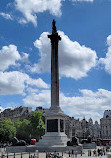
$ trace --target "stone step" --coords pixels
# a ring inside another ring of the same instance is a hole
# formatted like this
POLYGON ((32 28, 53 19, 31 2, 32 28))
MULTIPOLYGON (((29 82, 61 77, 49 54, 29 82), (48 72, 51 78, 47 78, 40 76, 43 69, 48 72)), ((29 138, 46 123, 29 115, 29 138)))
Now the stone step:
POLYGON ((48 143, 50 144, 45 143, 44 143, 37 144, 37 147, 51 147, 55 145, 56 146, 65 146, 65 144, 63 143, 59 143, 55 144, 51 143, 52 144, 48 143))
POLYGON ((37 142, 39 143, 43 143, 50 144, 66 144, 66 141, 62 140, 64 141, 57 140, 59 141, 56 141, 52 140, 54 141, 48 140, 47 141, 45 140, 37 142))
POLYGON ((62 141, 41 141, 36 144, 48 144, 46 145, 51 144, 66 144, 65 140, 64 142, 62 141))
POLYGON ((54 140, 59 141, 65 141, 66 143, 67 139, 68 138, 57 138, 47 137, 43 137, 43 139, 38 140, 40 141, 45 140, 45 141, 49 140, 50 141, 56 141, 54 140))

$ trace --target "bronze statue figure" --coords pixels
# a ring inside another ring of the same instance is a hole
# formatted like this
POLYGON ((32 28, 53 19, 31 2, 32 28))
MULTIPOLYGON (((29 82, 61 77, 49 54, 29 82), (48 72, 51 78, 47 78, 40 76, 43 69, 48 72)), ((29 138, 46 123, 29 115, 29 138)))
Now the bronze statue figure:
POLYGON ((53 18, 52 27, 52 33, 56 33, 57 32, 56 27, 55 23, 56 25, 56 23, 54 19, 53 18))

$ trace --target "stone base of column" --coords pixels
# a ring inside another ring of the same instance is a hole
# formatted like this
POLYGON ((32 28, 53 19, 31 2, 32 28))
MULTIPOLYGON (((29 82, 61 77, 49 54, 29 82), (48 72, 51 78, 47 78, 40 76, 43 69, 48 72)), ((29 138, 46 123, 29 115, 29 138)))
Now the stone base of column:
POLYGON ((48 147, 66 147, 67 145, 68 138, 67 137, 65 133, 63 132, 57 133, 59 132, 47 132, 42 138, 42 140, 41 138, 37 144, 36 142, 36 146, 39 147, 43 147, 41 148, 48 147))
POLYGON ((45 127, 46 125, 45 135, 43 136, 42 137, 36 145, 37 145, 37 147, 41 148, 45 148, 50 147, 50 149, 55 148, 56 151, 56 148, 65 147, 67 146, 67 141, 69 141, 69 139, 68 139, 66 134, 65 133, 65 118, 66 116, 60 108, 59 106, 59 108, 51 110, 50 108, 44 115, 45 117, 45 127))

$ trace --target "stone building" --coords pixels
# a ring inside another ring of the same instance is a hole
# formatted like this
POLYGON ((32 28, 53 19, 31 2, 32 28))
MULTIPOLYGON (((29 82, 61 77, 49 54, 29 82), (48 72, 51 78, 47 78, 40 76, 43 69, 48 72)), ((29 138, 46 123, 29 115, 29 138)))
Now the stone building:
POLYGON ((87 121, 84 117, 82 120, 76 119, 74 117, 70 117, 68 115, 65 121, 65 132, 68 137, 68 138, 72 139, 72 137, 76 136, 80 139, 85 139, 90 135, 92 139, 95 139, 100 138, 100 126, 98 122, 96 120, 94 124, 93 121, 91 118, 87 121))
POLYGON ((101 133, 101 138, 106 139, 111 139, 111 110, 105 110, 103 117, 103 118, 100 119, 101 133))
POLYGON ((94 133, 93 137, 94 139, 99 138, 100 138, 101 128, 99 123, 97 122, 99 121, 95 121, 94 126, 93 124, 94 133))
POLYGON ((88 128, 91 138, 95 137, 94 136, 94 127, 92 118, 90 118, 88 122, 88 128))
POLYGON ((68 138, 72 139, 73 136, 75 136, 75 121, 74 117, 71 117, 67 116, 65 120, 65 132, 68 138))
POLYGON ((86 124, 86 120, 83 119, 81 122, 79 119, 75 119, 74 117, 70 117, 68 115, 65 121, 65 132, 68 137, 68 138, 72 139, 72 137, 77 136, 79 138, 83 138, 86 131, 86 127, 87 129, 86 124))
POLYGON ((11 120, 11 121, 15 122, 17 120, 21 120, 28 119, 29 116, 32 110, 32 109, 33 108, 29 107, 19 106, 21 107, 17 107, 13 109, 9 108, 4 110, 4 111, 0 113, 0 121, 4 119, 5 118, 10 118, 11 120))
POLYGON ((82 121, 81 119, 82 132, 82 137, 86 139, 90 134, 89 131, 88 125, 89 125, 87 120, 86 120, 84 117, 82 121))
POLYGON ((40 106, 36 107, 36 110, 34 110, 40 112, 44 113, 49 110, 46 108, 44 108, 40 106))
POLYGON ((75 119, 75 136, 79 137, 77 138, 82 138, 83 136, 83 132, 81 124, 81 122, 78 118, 76 121, 75 119))

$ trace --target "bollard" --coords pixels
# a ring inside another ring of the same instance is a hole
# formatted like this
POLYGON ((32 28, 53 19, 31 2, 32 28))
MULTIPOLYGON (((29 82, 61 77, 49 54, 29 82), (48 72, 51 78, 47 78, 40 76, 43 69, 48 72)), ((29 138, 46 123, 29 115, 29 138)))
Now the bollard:
POLYGON ((8 151, 7 153, 7 158, 8 158, 8 151))
POLYGON ((1 158, 4 158, 5 157, 4 153, 1 158))
POLYGON ((14 154, 14 158, 15 158, 15 152, 14 154))
POLYGON ((69 158, 70 156, 70 150, 69 152, 69 158))
POLYGON ((63 153, 62 151, 62 155, 63 157, 63 153))
POLYGON ((74 158, 74 151, 72 149, 72 154, 73 158, 74 158))
POLYGON ((82 150, 81 152, 81 157, 82 155, 82 150))
POLYGON ((29 158, 30 158, 30 151, 29 153, 29 158))
POLYGON ((39 158, 39 151, 37 149, 35 152, 35 156, 38 158, 39 158))
POLYGON ((22 158, 22 151, 21 153, 21 158, 22 158))

